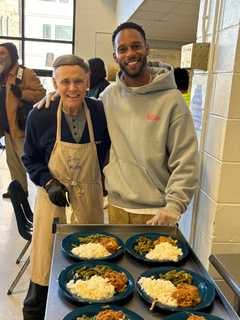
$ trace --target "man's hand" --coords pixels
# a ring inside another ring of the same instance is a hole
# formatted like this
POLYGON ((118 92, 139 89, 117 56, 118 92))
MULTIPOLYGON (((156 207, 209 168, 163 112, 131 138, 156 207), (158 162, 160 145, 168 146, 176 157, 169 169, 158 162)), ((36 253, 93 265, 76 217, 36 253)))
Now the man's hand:
POLYGON ((50 92, 43 98, 35 104, 34 103, 34 107, 36 107, 38 109, 46 108, 47 110, 50 106, 51 102, 55 100, 58 96, 58 93, 55 91, 51 92, 50 92))
POLYGON ((179 220, 181 215, 179 212, 165 208, 160 208, 159 211, 154 217, 147 221, 147 224, 152 225, 160 225, 171 226, 175 226, 179 220))
POLYGON ((15 97, 18 97, 16 98, 21 99, 22 95, 22 92, 20 88, 19 87, 19 86, 12 84, 11 86, 11 90, 15 97))
POLYGON ((44 187, 48 194, 50 201, 56 205, 56 206, 65 207, 69 205, 68 200, 66 194, 68 194, 68 199, 69 197, 69 196, 67 188, 57 180, 56 179, 52 179, 46 183, 44 187))

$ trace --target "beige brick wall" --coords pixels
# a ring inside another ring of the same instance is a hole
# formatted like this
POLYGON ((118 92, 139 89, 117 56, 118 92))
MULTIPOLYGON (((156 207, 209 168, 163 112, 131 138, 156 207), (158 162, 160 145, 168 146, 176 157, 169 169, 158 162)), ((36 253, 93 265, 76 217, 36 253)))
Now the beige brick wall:
MULTIPOLYGON (((206 119, 206 128, 205 135, 201 137, 202 141, 202 169, 200 193, 196 215, 196 227, 194 233, 194 248, 205 266, 208 266, 208 256, 212 253, 240 253, 240 193, 239 189, 240 173, 240 30, 240 0, 223 0, 220 21, 218 27, 212 67, 207 74, 196 72, 193 79, 194 85, 201 84, 206 77, 211 77, 212 82, 206 83, 212 87, 209 91, 208 107, 203 103, 203 109, 207 110, 206 119)), ((216 1, 210 1, 211 5, 210 12, 210 19, 207 31, 207 39, 214 38, 213 31, 216 1)), ((202 19, 204 0, 201 0, 197 39, 202 41, 202 19)))

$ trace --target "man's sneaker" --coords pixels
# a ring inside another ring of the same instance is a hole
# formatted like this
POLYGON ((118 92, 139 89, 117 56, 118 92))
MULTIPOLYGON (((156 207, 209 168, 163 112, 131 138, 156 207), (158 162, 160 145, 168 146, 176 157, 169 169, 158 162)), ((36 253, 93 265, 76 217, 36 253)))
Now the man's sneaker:
POLYGON ((10 194, 7 192, 6 192, 2 194, 2 198, 6 199, 10 199, 10 194))

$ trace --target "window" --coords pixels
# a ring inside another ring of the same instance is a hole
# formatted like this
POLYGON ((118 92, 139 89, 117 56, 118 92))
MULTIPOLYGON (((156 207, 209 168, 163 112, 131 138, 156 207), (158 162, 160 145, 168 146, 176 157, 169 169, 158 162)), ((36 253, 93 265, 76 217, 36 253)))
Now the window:
POLYGON ((13 1, 5 0, 1 0, 0 3, 0 36, 5 37, 9 36, 12 37, 20 37, 21 35, 21 6, 18 0, 11 0, 13 1))
POLYGON ((49 24, 43 24, 43 39, 51 39, 51 25, 49 24))
POLYGON ((34 5, 32 0, 0 0, 0 43, 9 41, 15 43, 18 49, 19 57, 19 62, 30 68, 36 69, 37 73, 42 75, 46 74, 50 74, 51 62, 58 56, 62 54, 71 54, 74 50, 74 16, 76 0, 61 1, 51 0, 34 0, 34 5))

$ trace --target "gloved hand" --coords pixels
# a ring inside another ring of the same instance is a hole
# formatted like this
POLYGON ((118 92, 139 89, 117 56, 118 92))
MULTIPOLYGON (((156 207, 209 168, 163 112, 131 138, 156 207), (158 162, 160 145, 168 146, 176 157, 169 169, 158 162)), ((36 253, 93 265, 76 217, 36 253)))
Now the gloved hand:
POLYGON ((181 213, 178 212, 173 210, 168 209, 163 207, 164 208, 160 208, 159 211, 154 217, 147 221, 147 224, 154 225, 159 225, 172 226, 176 226, 176 225, 180 218, 181 214, 181 213))
POLYGON ((35 104, 34 103, 34 107, 35 107, 40 110, 40 109, 44 108, 48 109, 50 106, 51 102, 55 100, 59 95, 57 91, 52 91, 54 92, 49 92, 48 94, 35 104))
POLYGON ((69 205, 66 197, 66 192, 68 195, 68 199, 69 197, 69 196, 67 188, 57 180, 56 179, 52 179, 46 183, 44 187, 48 194, 50 201, 54 204, 61 207, 64 207, 69 205))
POLYGON ((12 84, 11 86, 11 90, 12 92, 15 96, 16 97, 19 99, 21 99, 22 95, 22 92, 19 86, 12 84))

